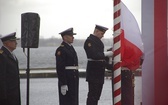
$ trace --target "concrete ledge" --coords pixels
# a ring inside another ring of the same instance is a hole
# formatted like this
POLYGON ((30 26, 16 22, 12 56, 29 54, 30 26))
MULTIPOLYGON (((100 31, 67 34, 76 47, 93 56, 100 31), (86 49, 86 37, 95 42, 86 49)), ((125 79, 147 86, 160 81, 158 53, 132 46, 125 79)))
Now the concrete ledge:
MULTIPOLYGON (((46 69, 42 68, 35 68, 33 69, 34 68, 30 69, 30 78, 48 78, 48 77, 52 78, 57 77, 57 74, 55 68, 50 68, 46 69)), ((26 69, 20 69, 20 78, 27 78, 26 69)), ((84 69, 80 69, 79 72, 79 77, 86 77, 86 71, 84 69)), ((141 74, 141 70, 137 70, 133 73, 135 73, 135 76, 141 76, 142 72, 141 74)), ((110 71, 107 70, 105 73, 105 77, 111 77, 111 75, 112 75, 110 71)))
MULTIPOLYGON (((41 71, 37 70, 31 70, 30 73, 30 78, 46 78, 51 77, 49 78, 57 77, 57 75, 56 71, 52 70, 54 71, 48 70, 39 70, 41 71)), ((26 72, 24 71, 25 72, 21 71, 20 74, 20 78, 26 78, 27 76, 26 72)), ((79 72, 79 77, 85 77, 86 75, 86 73, 84 72, 79 72)))

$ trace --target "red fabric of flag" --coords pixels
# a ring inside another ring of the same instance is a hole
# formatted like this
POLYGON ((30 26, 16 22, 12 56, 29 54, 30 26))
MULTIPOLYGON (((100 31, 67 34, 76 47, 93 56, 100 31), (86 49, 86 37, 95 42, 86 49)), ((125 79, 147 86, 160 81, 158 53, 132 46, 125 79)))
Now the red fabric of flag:
POLYGON ((129 41, 124 37, 124 30, 121 30, 121 36, 120 34, 121 40, 121 61, 122 61, 121 65, 122 67, 126 67, 131 70, 135 70, 139 68, 140 66, 140 62, 142 54, 142 52, 139 48, 129 41))

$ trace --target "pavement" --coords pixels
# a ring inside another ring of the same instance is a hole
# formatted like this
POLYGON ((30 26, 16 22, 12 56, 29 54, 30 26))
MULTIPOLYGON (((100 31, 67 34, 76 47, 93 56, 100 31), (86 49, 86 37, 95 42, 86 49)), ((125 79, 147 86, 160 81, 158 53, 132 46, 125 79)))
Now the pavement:
MULTIPOLYGON (((30 93, 29 100, 29 105, 59 105, 58 90, 58 78, 54 77, 52 78, 30 78, 30 86, 29 95, 30 93)), ((99 101, 99 105, 113 105, 112 102, 112 96, 111 83, 112 85, 111 79, 105 79, 105 83, 104 84, 102 93, 99 101)), ((79 81, 79 105, 86 105, 86 101, 88 89, 87 81, 86 83, 85 78, 80 78, 79 81)), ((136 76, 138 77, 135 77, 135 105, 140 105, 141 99, 142 101, 141 87, 141 83, 142 81, 140 76, 136 76)), ((25 78, 21 78, 21 99, 22 105, 27 105, 26 102, 27 96, 26 98, 27 92, 27 79, 25 78)))

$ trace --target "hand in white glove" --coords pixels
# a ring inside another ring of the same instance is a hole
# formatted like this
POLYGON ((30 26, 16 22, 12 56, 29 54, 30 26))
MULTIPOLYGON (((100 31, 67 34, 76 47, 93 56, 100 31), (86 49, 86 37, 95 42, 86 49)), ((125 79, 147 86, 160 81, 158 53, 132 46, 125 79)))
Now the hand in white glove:
POLYGON ((107 57, 112 57, 113 56, 113 52, 111 51, 106 51, 108 52, 104 52, 104 55, 107 57))
POLYGON ((68 86, 66 85, 62 85, 61 87, 61 91, 62 95, 66 95, 66 93, 68 90, 68 86))

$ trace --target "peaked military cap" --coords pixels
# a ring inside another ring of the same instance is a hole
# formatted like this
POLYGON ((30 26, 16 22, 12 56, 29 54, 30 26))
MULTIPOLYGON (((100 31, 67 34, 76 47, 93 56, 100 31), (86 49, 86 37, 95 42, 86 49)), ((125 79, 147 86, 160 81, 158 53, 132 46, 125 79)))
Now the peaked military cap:
POLYGON ((108 28, 100 25, 96 25, 95 28, 101 31, 106 32, 104 31, 108 30, 108 28))
POLYGON ((19 40, 19 38, 16 38, 15 34, 16 36, 16 32, 14 32, 9 34, 8 34, 4 36, 3 36, 0 38, 2 42, 9 40, 19 40))
POLYGON ((62 35, 60 36, 69 35, 76 35, 76 33, 73 33, 73 28, 69 28, 59 33, 60 34, 62 35))

